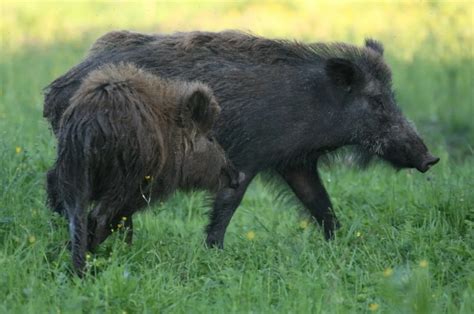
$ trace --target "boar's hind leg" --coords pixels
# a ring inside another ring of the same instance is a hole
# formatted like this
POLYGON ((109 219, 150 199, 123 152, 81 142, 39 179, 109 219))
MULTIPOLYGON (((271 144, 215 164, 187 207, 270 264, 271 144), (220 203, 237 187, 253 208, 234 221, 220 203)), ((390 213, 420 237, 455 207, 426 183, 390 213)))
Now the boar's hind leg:
POLYGON ((123 232, 125 236, 125 241, 128 245, 132 244, 133 232, 133 227, 132 212, 129 214, 122 213, 116 216, 110 221, 106 215, 95 217, 91 217, 92 215, 89 216, 89 225, 92 225, 93 227, 89 236, 88 250, 93 251, 103 242, 115 231, 123 232))
POLYGON ((228 188, 223 189, 217 193, 212 211, 210 213, 210 222, 206 229, 207 236, 206 243, 208 247, 216 247, 222 249, 224 244, 224 238, 227 227, 236 209, 239 205, 248 186, 255 174, 250 174, 245 172, 245 178, 236 189, 228 188))
POLYGON ((69 227, 71 238, 71 245, 73 265, 76 271, 79 276, 83 276, 86 262, 85 258, 87 246, 87 219, 84 208, 85 208, 84 204, 78 205, 69 206, 66 203, 66 207, 68 210, 69 223, 69 227))
POLYGON ((105 240, 110 234, 112 230, 119 232, 124 235, 124 241, 131 246, 133 237, 133 222, 131 213, 127 214, 122 213, 114 218, 106 230, 106 234, 103 238, 99 239, 99 244, 105 240))
POLYGON ((328 195, 318 173, 316 166, 305 166, 295 167, 293 166, 279 171, 282 176, 299 199, 323 228, 326 239, 332 239, 335 229, 339 227, 339 224, 332 210, 332 205, 328 195))
POLYGON ((58 181, 56 168, 53 168, 48 171, 47 176, 46 184, 47 200, 46 202, 48 207, 55 212, 59 214, 64 215, 64 207, 62 203, 59 199, 58 181))

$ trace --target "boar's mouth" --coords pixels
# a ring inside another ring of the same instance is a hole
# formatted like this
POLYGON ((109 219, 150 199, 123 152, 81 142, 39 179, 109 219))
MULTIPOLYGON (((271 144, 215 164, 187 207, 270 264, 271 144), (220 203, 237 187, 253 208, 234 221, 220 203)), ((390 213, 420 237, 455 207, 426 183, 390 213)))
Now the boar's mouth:
POLYGON ((421 153, 421 156, 419 158, 416 154, 412 154, 405 152, 401 155, 398 151, 388 148, 382 153, 378 152, 374 152, 363 148, 365 147, 357 147, 359 148, 355 151, 359 154, 356 155, 360 166, 365 167, 372 161, 375 156, 389 163, 390 165, 398 170, 409 168, 414 168, 423 173, 427 172, 430 168, 439 162, 440 158, 434 156, 429 152, 421 153))
POLYGON ((428 152, 425 154, 423 154, 421 158, 409 158, 398 158, 393 155, 389 154, 387 155, 381 156, 384 160, 388 161, 391 165, 399 170, 406 168, 416 168, 419 172, 424 173, 428 171, 434 165, 439 162, 440 158, 433 156, 428 152))

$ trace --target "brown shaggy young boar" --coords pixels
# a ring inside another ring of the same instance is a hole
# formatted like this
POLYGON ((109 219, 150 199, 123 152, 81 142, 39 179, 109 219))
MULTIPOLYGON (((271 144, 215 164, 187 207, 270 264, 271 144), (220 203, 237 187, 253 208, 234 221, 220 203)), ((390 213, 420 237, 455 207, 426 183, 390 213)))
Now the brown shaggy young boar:
POLYGON ((71 238, 73 266, 80 275, 84 271, 86 250, 95 248, 111 233, 110 229, 122 222, 131 230, 133 213, 155 200, 162 199, 177 189, 203 188, 212 190, 237 187, 239 174, 225 157, 225 153, 209 133, 220 109, 210 89, 202 83, 194 82, 167 81, 139 69, 131 64, 121 63, 117 65, 106 64, 88 75, 71 99, 71 104, 62 116, 58 141, 58 152, 56 164, 48 174, 48 191, 49 201, 57 211, 65 213, 68 219, 71 238))

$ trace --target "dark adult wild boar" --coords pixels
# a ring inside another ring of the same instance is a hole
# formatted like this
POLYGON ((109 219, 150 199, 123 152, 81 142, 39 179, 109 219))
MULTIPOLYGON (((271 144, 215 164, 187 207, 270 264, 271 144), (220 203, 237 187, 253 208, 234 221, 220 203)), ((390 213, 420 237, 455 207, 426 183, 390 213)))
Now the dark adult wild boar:
POLYGON ((72 97, 60 123, 57 160, 55 166, 49 173, 48 195, 56 210, 64 212, 68 218, 72 245, 73 264, 81 275, 85 262, 85 252, 101 243, 120 222, 131 228, 132 214, 156 199, 162 199, 177 189, 205 188, 213 190, 229 187, 237 187, 238 173, 226 159, 224 152, 209 133, 220 109, 210 89, 202 83, 188 83, 176 81, 167 81, 141 70, 130 64, 104 65, 86 76, 79 88, 72 97))
POLYGON ((393 94, 391 72, 383 57, 383 47, 379 42, 368 39, 363 47, 340 43, 327 44, 319 43, 311 44, 282 40, 272 40, 237 32, 210 33, 206 32, 179 33, 171 35, 147 35, 124 31, 110 33, 97 40, 86 59, 50 85, 45 98, 44 114, 57 134, 59 117, 70 104, 70 98, 88 73, 105 62, 131 61, 165 77, 189 80, 200 79, 212 88, 223 110, 214 128, 217 139, 237 168, 245 173, 246 178, 238 189, 222 191, 217 196, 207 229, 207 244, 222 247, 225 231, 252 178, 262 170, 271 169, 280 174, 317 221, 323 225, 325 236, 329 239, 338 223, 331 209, 332 205, 317 171, 317 160, 325 153, 347 145, 357 146, 368 154, 381 157, 397 168, 415 168, 424 173, 440 159, 431 155, 420 137, 399 109, 393 94))

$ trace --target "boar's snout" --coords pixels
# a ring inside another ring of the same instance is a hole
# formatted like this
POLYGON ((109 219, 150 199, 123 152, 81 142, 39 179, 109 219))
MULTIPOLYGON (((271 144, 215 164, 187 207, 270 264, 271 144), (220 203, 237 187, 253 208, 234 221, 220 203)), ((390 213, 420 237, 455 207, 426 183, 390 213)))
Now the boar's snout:
POLYGON ((439 162, 439 158, 432 155, 412 123, 407 120, 402 116, 398 116, 400 117, 394 121, 389 128, 385 140, 385 145, 381 145, 382 158, 391 163, 394 167, 399 169, 404 168, 414 168, 423 173, 427 171, 434 165, 439 162))
POLYGON ((420 164, 416 167, 418 171, 424 173, 429 170, 432 166, 439 162, 440 158, 433 156, 429 153, 428 153, 426 157, 420 162, 420 164))
POLYGON ((245 174, 242 172, 238 172, 238 176, 232 180, 231 179, 230 186, 231 188, 235 189, 239 187, 241 183, 245 180, 245 174))
POLYGON ((238 171, 229 161, 227 165, 223 167, 221 172, 223 176, 227 179, 227 186, 233 189, 235 189, 239 187, 241 183, 245 180, 245 173, 238 171))

